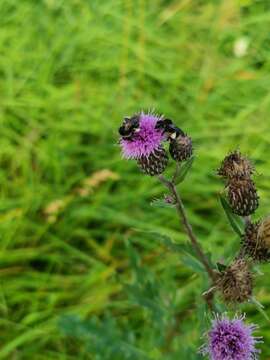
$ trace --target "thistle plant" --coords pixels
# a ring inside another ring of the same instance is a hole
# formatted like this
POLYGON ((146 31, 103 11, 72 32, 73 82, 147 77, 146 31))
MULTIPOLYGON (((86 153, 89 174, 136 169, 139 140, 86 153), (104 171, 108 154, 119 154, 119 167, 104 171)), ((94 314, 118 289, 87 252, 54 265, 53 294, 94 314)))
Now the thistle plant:
POLYGON ((208 335, 209 342, 202 353, 214 360, 245 360, 257 358, 259 351, 255 347, 258 339, 253 336, 254 326, 244 325, 244 316, 236 317, 232 320, 221 314, 217 314, 216 299, 221 299, 224 305, 234 309, 239 303, 252 302, 263 311, 253 295, 254 280, 253 265, 257 263, 269 261, 270 257, 270 217, 259 221, 252 221, 251 216, 259 206, 259 199, 253 177, 255 173, 254 165, 237 150, 232 152, 225 157, 216 174, 224 180, 224 190, 220 196, 222 206, 233 229, 239 237, 239 250, 231 262, 227 264, 213 264, 201 245, 188 218, 178 186, 191 168, 194 157, 192 139, 170 119, 151 113, 140 112, 130 117, 125 117, 119 129, 121 149, 123 157, 127 159, 133 159, 144 174, 154 177, 164 185, 168 192, 160 202, 174 206, 180 222, 188 237, 194 253, 197 259, 202 265, 208 278, 209 288, 202 293, 202 297, 206 302, 211 314, 216 314, 208 335), (169 162, 169 155, 175 166, 174 173, 171 178, 165 177, 164 173, 169 162))

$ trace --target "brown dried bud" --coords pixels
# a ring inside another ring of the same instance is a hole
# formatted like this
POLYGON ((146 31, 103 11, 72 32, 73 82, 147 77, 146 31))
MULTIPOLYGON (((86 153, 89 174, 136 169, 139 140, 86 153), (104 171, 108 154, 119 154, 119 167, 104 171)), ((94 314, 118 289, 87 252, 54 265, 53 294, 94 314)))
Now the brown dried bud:
POLYGON ((248 159, 241 155, 242 154, 238 151, 234 151, 224 158, 220 168, 218 170, 217 174, 222 177, 230 179, 235 178, 249 178, 254 172, 254 167, 248 159))
POLYGON ((242 246, 241 250, 242 254, 251 257, 255 261, 261 262, 265 262, 270 260, 270 220, 269 218, 260 223, 253 223, 255 224, 250 223, 246 226, 245 233, 242 240, 242 246))
POLYGON ((270 216, 268 216, 261 222, 259 227, 258 230, 258 238, 260 238, 262 242, 263 241, 266 248, 269 249, 270 249, 270 216))
POLYGON ((238 215, 242 216, 246 216, 250 215, 255 212, 258 207, 259 203, 259 199, 255 185, 253 181, 249 179, 231 179, 228 185, 228 200, 233 212, 238 215))
POLYGON ((219 278, 217 281, 217 286, 220 291, 221 292, 225 302, 230 303, 241 303, 246 301, 250 298, 252 294, 253 282, 252 275, 249 269, 249 265, 245 259, 237 259, 221 273, 219 278))
POLYGON ((170 142, 169 150, 171 155, 174 160, 180 162, 180 161, 184 161, 190 158, 193 152, 192 142, 191 138, 186 135, 184 136, 180 135, 174 139, 171 139, 170 142))
POLYGON ((140 157, 137 161, 138 165, 143 172, 151 176, 158 175, 164 172, 165 169, 168 163, 168 156, 164 148, 163 147, 159 147, 159 148, 155 150, 148 156, 144 156, 140 157))

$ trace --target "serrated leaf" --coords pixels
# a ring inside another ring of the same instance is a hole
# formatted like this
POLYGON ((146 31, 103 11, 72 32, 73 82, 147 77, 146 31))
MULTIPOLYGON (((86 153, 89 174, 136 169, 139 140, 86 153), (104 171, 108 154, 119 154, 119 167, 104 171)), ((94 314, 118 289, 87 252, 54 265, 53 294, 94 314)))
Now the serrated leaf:
POLYGON ((65 335, 80 339, 80 340, 85 342, 87 351, 93 353, 98 353, 102 359, 119 359, 125 353, 125 359, 135 360, 137 359, 150 360, 146 353, 129 341, 128 333, 123 331, 114 318, 109 318, 107 317, 101 321, 96 318, 94 318, 87 320, 83 320, 76 316, 65 316, 60 318, 59 325, 65 335))
MULTIPOLYGON (((162 234, 155 232, 144 232, 154 237, 154 240, 165 246, 172 251, 178 252, 183 260, 183 264, 184 263, 191 268, 197 272, 201 272, 199 273, 205 272, 205 270, 200 258, 198 256, 191 243, 190 242, 186 242, 183 244, 175 243, 168 235, 162 234)), ((211 255, 210 253, 206 253, 207 258, 211 267, 214 268, 214 266, 211 259, 211 255)))
POLYGON ((173 241, 168 235, 162 234, 155 232, 147 232, 147 234, 152 235, 150 236, 155 238, 153 239, 157 241, 161 244, 173 251, 176 251, 180 253, 184 253, 189 254, 194 257, 196 257, 196 254, 191 244, 187 242, 183 244, 179 244, 174 242, 173 241))
POLYGON ((205 273, 205 269, 201 262, 192 256, 187 256, 189 255, 181 257, 181 259, 182 263, 186 265, 186 266, 190 268, 197 273, 205 273))
POLYGON ((156 236, 154 237, 159 240, 162 244, 166 246, 172 250, 180 253, 182 262, 187 266, 189 267, 196 272, 203 273, 205 273, 205 270, 200 260, 200 259, 197 258, 196 253, 193 248, 191 244, 187 243, 183 244, 177 244, 173 242, 169 236, 157 233, 153 233, 151 234, 156 236))
POLYGON ((236 233, 237 235, 241 237, 244 231, 244 224, 240 217, 232 213, 231 209, 226 199, 221 195, 220 196, 220 201, 223 208, 225 212, 230 224, 232 228, 236 233))
POLYGON ((166 202, 165 199, 153 199, 150 204, 151 206, 159 208, 174 208, 175 206, 175 204, 166 202))
POLYGON ((191 156, 188 160, 180 165, 180 169, 179 169, 178 173, 175 174, 173 181, 175 185, 176 185, 184 181, 184 180, 192 166, 194 160, 194 156, 191 156))

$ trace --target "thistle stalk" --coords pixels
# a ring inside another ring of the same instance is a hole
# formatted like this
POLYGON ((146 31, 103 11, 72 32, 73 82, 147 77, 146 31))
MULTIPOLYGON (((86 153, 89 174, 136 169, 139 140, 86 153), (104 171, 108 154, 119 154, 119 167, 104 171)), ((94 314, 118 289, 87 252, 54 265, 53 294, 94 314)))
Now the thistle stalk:
POLYGON ((172 181, 168 180, 163 176, 159 175, 158 177, 161 183, 166 186, 175 200, 175 205, 179 218, 181 224, 183 225, 192 245, 197 255, 204 267, 210 279, 214 282, 216 278, 215 274, 209 263, 207 257, 203 251, 195 234, 194 234, 192 226, 189 221, 187 216, 183 202, 177 189, 174 180, 175 176, 172 181))

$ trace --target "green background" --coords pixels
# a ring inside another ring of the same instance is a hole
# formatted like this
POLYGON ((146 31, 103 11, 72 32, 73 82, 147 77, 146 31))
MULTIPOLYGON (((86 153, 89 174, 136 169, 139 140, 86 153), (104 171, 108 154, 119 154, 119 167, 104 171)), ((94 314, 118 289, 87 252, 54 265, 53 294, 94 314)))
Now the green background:
MULTIPOLYGON (((121 159, 117 130, 124 116, 142 109, 152 109, 171 118, 193 138, 196 156, 193 168, 181 189, 190 220, 205 250, 213 252, 213 260, 229 263, 239 242, 229 225, 217 197, 224 185, 215 175, 215 171, 227 151, 239 148, 254 161, 257 171, 255 178, 261 200, 255 219, 269 214, 270 176, 269 141, 270 85, 270 2, 266 0, 172 0, 64 0, 0 0, 1 27, 0 38, 0 124, 1 128, 0 165, 0 359, 128 359, 128 349, 117 354, 107 353, 115 340, 116 347, 123 337, 138 350, 133 359, 197 359, 196 348, 203 343, 201 337, 206 328, 198 314, 204 303, 200 294, 208 288, 205 279, 194 271, 188 260, 142 231, 154 231, 171 236, 175 243, 183 244, 186 238, 172 209, 160 209, 149 206, 152 199, 163 196, 164 190, 156 179, 141 175, 134 162, 121 159), (107 325, 96 340, 101 345, 91 349, 94 336, 78 331, 77 337, 66 336, 68 325, 59 325, 63 316, 74 314, 89 320, 98 318, 101 324, 115 320, 116 325, 107 325), (244 53, 238 53, 239 40, 247 44, 244 53), (105 330, 110 328, 117 339, 112 339, 105 330), (167 307, 171 312, 171 320, 167 319, 167 307)), ((247 312, 248 322, 257 322, 264 339, 262 359, 270 359, 269 341, 270 337, 269 323, 251 304, 241 309, 247 312)), ((255 295, 270 316, 269 265, 259 267, 265 276, 256 276, 255 295)))

